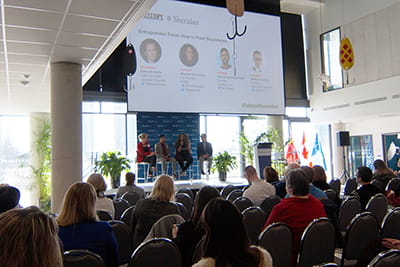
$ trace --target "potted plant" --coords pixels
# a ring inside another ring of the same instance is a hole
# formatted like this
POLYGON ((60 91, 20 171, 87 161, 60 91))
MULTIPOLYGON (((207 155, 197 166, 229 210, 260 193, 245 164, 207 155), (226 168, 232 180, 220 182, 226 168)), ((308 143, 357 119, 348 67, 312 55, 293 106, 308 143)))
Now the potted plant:
POLYGON ((218 172, 220 181, 226 181, 227 173, 230 170, 232 170, 237 167, 236 158, 235 156, 231 156, 226 150, 222 154, 221 152, 215 157, 213 157, 213 165, 214 165, 212 169, 213 173, 216 169, 218 172))
POLYGON ((129 164, 131 161, 127 158, 121 155, 121 153, 113 151, 111 152, 106 152, 101 154, 100 160, 96 161, 96 170, 100 172, 104 176, 110 176, 111 180, 111 184, 112 188, 117 188, 120 183, 120 176, 122 171, 131 169, 129 164))

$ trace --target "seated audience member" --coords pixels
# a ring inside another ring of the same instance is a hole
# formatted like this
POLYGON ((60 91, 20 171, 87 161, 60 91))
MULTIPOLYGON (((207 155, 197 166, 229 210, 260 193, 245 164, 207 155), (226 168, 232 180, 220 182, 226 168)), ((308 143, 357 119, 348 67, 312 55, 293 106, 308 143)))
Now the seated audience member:
POLYGON ((102 210, 108 212, 111 216, 113 219, 115 213, 114 206, 112 200, 106 197, 105 196, 105 192, 107 188, 107 185, 102 175, 97 173, 92 173, 87 180, 87 183, 91 184, 95 189, 96 191, 97 196, 96 203, 96 210, 102 210))
POLYGON ((209 201, 220 196, 219 192, 216 188, 209 186, 204 186, 197 194, 194 203, 193 211, 191 216, 189 220, 179 226, 174 228, 173 235, 174 239, 173 240, 177 245, 181 252, 182 258, 182 267, 187 267, 192 266, 192 262, 193 254, 195 250, 197 244, 201 239, 205 232, 205 230, 203 226, 200 222, 201 213, 203 212, 204 208, 209 201))
POLYGON ((266 197, 277 194, 274 186, 258 177, 256 170, 253 166, 247 166, 245 169, 245 176, 248 181, 250 185, 250 187, 245 190, 243 194, 244 197, 246 197, 252 201, 253 205, 258 206, 264 201, 266 197))
POLYGON ((312 184, 318 188, 324 191, 325 190, 330 189, 330 187, 328 183, 327 184, 327 179, 325 171, 321 166, 317 165, 316 165, 312 167, 313 173, 313 175, 312 184))
POLYGON ((278 172, 272 167, 268 166, 264 168, 263 172, 264 174, 264 178, 266 181, 274 186, 276 190, 276 195, 277 195, 282 198, 284 198, 286 194, 285 183, 284 181, 280 180, 279 181, 279 177, 278 172))
POLYGON ((69 187, 64 198, 60 214, 56 219, 59 226, 59 236, 62 242, 65 251, 76 249, 86 249, 100 255, 107 267, 114 267, 119 265, 118 246, 111 227, 107 222, 97 221, 95 205, 96 201, 96 192, 93 186, 87 183, 79 182, 69 187))
POLYGON ((14 209, 0 214, 0 266, 17 267, 21 266, 38 267, 46 266, 59 267, 63 267, 62 254, 57 233, 57 226, 54 220, 36 207, 33 206, 21 209, 14 209))
POLYGON ((269 253, 264 249, 259 247, 251 246, 243 223, 242 216, 238 209, 230 201, 219 198, 210 201, 205 208, 201 218, 205 228, 206 233, 202 259, 192 266, 197 267, 232 266, 261 267, 272 267, 272 259, 269 253))
POLYGON ((365 166, 362 166, 357 169, 356 177, 357 181, 361 186, 356 190, 355 191, 360 200, 361 206, 362 211, 365 211, 366 206, 371 197, 379 193, 383 193, 379 188, 372 184, 371 185, 372 173, 371 169, 365 166))
MULTIPOLYGON (((393 249, 400 250, 400 240, 391 238, 382 238, 384 239, 379 238, 372 241, 364 248, 359 257, 355 266, 356 267, 367 267, 370 262, 381 252, 385 251, 386 250, 393 249)), ((390 266, 392 265, 388 265, 386 266, 390 266)))
POLYGON ((207 136, 205 133, 201 134, 201 142, 198 143, 197 148, 197 156, 199 161, 200 169, 202 175, 205 175, 206 173, 204 170, 204 161, 208 161, 207 170, 207 174, 210 174, 210 170, 212 163, 212 155, 213 151, 211 143, 207 142, 207 136))
POLYGON ((143 188, 136 185, 135 184, 135 174, 131 172, 127 172, 125 176, 126 184, 127 185, 119 187, 118 192, 117 190, 116 198, 120 198, 124 193, 129 192, 135 192, 139 194, 141 198, 144 198, 145 196, 145 192, 143 188))
POLYGON ((135 210, 133 216, 133 220, 132 225, 135 225, 134 234, 134 248, 141 244, 149 232, 152 226, 157 220, 166 215, 173 214, 179 214, 178 208, 176 204, 170 201, 174 201, 174 193, 175 188, 173 179, 167 175, 162 175, 157 178, 154 184, 151 194, 149 198, 140 200, 137 202, 135 210))
POLYGON ((176 159, 170 156, 170 152, 168 144, 166 143, 166 139, 165 135, 161 134, 159 137, 159 143, 155 144, 155 152, 157 157, 157 161, 161 162, 162 166, 162 174, 167 174, 166 171, 166 166, 167 162, 171 162, 172 168, 172 177, 176 177, 176 159))
POLYGON ((149 177, 153 177, 156 170, 156 156, 154 152, 152 152, 150 144, 148 142, 148 135, 144 133, 143 133, 138 136, 139 141, 140 141, 137 145, 137 160, 135 160, 139 163, 142 162, 146 162, 150 163, 150 166, 148 174, 149 177))
POLYGON ((186 134, 179 134, 179 135, 175 143, 176 156, 175 158, 179 165, 181 169, 181 176, 185 176, 187 168, 192 164, 193 160, 190 144, 190 140, 186 134), (183 163, 186 162, 186 164, 183 163))
POLYGON ((20 195, 20 191, 16 188, 8 185, 3 185, 1 186, 0 187, 0 213, 4 212, 8 210, 13 209, 19 206, 20 195))
POLYGON ((316 198, 321 198, 328 199, 326 193, 319 188, 313 185, 312 182, 313 177, 314 173, 312 168, 308 166, 301 166, 301 168, 304 172, 305 173, 309 183, 309 193, 315 197, 316 198))
POLYGON ((391 206, 396 207, 400 207, 400 186, 397 186, 397 188, 393 188, 390 190, 386 191, 386 196, 388 200, 388 204, 391 206))
POLYGON ((263 230, 269 225, 276 222, 282 222, 288 224, 293 233, 292 262, 292 267, 296 266, 297 255, 300 243, 300 240, 304 230, 312 220, 322 217, 326 217, 326 215, 323 204, 309 193, 309 180, 302 169, 296 169, 289 172, 286 177, 286 189, 290 197, 282 199, 273 209, 263 229, 263 230))
POLYGON ((388 183, 391 179, 396 177, 396 176, 393 171, 389 168, 383 160, 379 159, 376 159, 373 164, 375 170, 372 177, 372 180, 376 180, 379 181, 381 191, 385 190, 388 183))

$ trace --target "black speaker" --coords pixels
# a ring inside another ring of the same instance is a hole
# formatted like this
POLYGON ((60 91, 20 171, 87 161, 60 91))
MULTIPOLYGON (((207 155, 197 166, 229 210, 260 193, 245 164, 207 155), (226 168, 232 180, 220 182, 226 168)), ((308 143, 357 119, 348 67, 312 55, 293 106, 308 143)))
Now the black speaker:
POLYGON ((338 146, 350 146, 350 139, 349 132, 347 131, 341 131, 337 132, 337 142, 338 146))
POLYGON ((132 76, 136 71, 137 66, 136 55, 135 50, 132 44, 128 44, 126 47, 124 56, 123 61, 123 66, 125 75, 130 76, 132 76))

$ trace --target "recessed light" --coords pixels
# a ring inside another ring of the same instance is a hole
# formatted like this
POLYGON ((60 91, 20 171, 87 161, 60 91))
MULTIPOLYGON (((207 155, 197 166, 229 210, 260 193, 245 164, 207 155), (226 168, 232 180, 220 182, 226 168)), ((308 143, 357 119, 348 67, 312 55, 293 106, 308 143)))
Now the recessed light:
POLYGON ((23 75, 25 79, 28 79, 32 76, 29 74, 25 74, 23 75))
POLYGON ((29 81, 22 80, 22 81, 19 82, 24 86, 27 86, 29 83, 29 81))

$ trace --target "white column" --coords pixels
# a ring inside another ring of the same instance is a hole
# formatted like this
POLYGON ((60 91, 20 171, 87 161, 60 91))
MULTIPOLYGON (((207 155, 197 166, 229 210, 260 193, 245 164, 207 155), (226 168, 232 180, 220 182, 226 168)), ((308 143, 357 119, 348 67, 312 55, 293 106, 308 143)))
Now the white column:
POLYGON ((74 183, 82 180, 82 114, 81 110, 82 94, 82 77, 80 64, 65 62, 51 63, 51 114, 52 136, 52 211, 59 213, 64 195, 68 187, 74 183))

